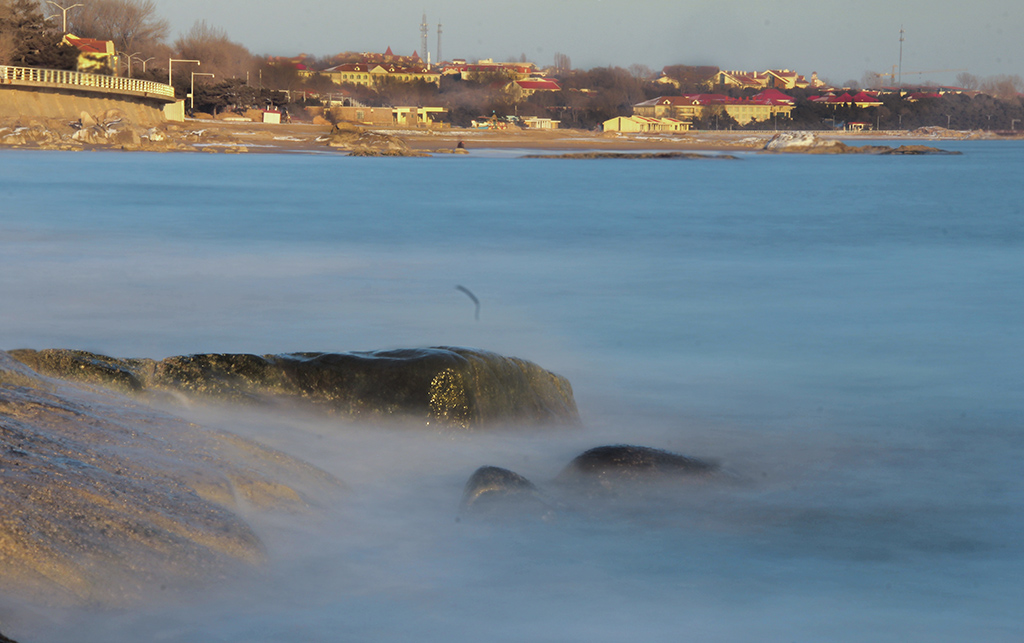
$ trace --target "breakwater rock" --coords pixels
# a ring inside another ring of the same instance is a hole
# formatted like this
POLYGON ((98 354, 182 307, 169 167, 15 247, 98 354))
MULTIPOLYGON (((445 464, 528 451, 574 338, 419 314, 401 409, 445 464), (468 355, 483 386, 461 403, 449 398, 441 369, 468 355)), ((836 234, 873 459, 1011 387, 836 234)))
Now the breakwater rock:
POLYGON ((0 351, 0 585, 20 598, 58 604, 121 605, 172 586, 217 577, 240 565, 260 562, 264 556, 262 544, 243 516, 258 510, 304 511, 309 500, 330 489, 338 489, 341 483, 316 468, 234 435, 208 430, 132 402, 130 398, 41 376, 0 351))
POLYGON ((957 155, 961 152, 944 150, 922 145, 902 145, 896 148, 890 146, 878 145, 850 146, 841 141, 830 139, 823 139, 812 132, 785 132, 774 135, 764 146, 763 150, 775 152, 787 152, 811 154, 861 154, 884 155, 927 155, 931 154, 948 155, 957 155))
POLYGON ((172 357, 161 360, 114 358, 81 351, 59 349, 10 351, 10 355, 39 372, 49 376, 91 383, 134 395, 172 394, 213 401, 249 404, 300 404, 355 419, 396 418, 470 429, 495 424, 576 424, 580 420, 569 381, 528 361, 468 348, 439 347, 369 352, 329 353, 299 353, 275 355, 209 354, 172 357))

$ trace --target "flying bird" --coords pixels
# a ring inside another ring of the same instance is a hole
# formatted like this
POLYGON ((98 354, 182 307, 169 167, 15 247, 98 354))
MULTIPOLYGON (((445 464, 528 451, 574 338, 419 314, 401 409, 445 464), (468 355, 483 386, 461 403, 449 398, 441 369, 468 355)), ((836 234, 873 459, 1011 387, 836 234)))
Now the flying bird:
POLYGON ((464 293, 472 300, 475 305, 475 320, 479 322, 480 308, 480 302, 478 298, 467 288, 461 285, 457 285, 456 289, 464 293))

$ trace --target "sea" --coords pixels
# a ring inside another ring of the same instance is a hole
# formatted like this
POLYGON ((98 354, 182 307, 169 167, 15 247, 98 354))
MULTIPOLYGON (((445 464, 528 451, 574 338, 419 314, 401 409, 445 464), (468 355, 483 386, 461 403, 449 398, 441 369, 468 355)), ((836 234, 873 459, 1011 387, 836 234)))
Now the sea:
POLYGON ((265 566, 132 607, 0 609, 0 631, 23 641, 508 641, 1024 641, 1024 145, 1021 141, 936 141, 959 156, 824 156, 740 153, 734 159, 523 159, 530 150, 487 150, 425 158, 352 158, 331 154, 179 154, 0 150, 0 348, 73 348, 126 358, 217 352, 273 353, 464 345, 530 360, 570 379, 581 415, 579 427, 501 427, 471 431, 359 423, 327 417, 182 405, 175 412, 197 423, 238 433, 315 464, 343 480, 346 489, 303 512, 248 516, 268 549, 265 566), (573 506, 548 519, 458 519, 465 480, 482 464, 510 468, 545 490, 576 454, 607 443, 650 446, 720 463, 724 481, 682 485, 668 497, 627 496, 573 506))

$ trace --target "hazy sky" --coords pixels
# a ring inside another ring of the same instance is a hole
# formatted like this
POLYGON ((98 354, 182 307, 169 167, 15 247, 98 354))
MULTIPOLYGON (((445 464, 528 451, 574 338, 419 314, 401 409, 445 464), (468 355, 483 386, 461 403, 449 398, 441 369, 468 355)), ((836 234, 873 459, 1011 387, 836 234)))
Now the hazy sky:
POLYGON ((490 57, 502 59, 523 55, 542 66, 550 65, 556 52, 567 54, 576 68, 640 63, 657 70, 668 64, 714 64, 726 69, 757 70, 788 67, 808 76, 813 70, 831 81, 860 80, 866 70, 888 71, 899 62, 899 27, 906 29, 903 50, 904 81, 927 79, 952 83, 957 72, 915 75, 908 72, 952 69, 969 71, 981 77, 997 74, 1024 74, 1024 3, 1020 0, 979 0, 973 3, 936 0, 719 0, 521 0, 501 3, 476 0, 378 0, 371 2, 312 0, 269 1, 265 0, 156 0, 161 15, 171 21, 173 33, 186 31, 198 18, 226 30, 230 38, 258 54, 291 55, 302 53, 325 55, 345 51, 382 51, 390 45, 397 55, 420 49, 420 22, 425 11, 429 25, 429 50, 434 61, 437 55, 437 22, 443 23, 442 54, 445 59, 490 57))

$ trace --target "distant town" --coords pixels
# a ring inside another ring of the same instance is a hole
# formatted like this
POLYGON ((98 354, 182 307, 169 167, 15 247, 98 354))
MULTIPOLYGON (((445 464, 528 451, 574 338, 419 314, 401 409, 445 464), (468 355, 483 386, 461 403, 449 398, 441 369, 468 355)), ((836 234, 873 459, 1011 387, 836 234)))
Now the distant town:
POLYGON ((642 65, 575 69, 568 54, 557 53, 548 61, 441 58, 441 25, 437 32, 437 50, 433 62, 427 48, 428 22, 422 21, 420 50, 396 51, 386 44, 377 52, 343 52, 332 56, 256 56, 222 30, 199 20, 191 30, 168 44, 168 23, 156 15, 152 0, 87 0, 72 4, 26 0, 0 0, 0 64, 6 67, 64 69, 93 74, 137 78, 172 85, 185 113, 225 118, 272 112, 287 120, 321 120, 379 126, 438 128, 572 128, 630 133, 681 133, 693 130, 903 130, 923 127, 1014 132, 1024 128, 1024 82, 1019 76, 977 77, 966 70, 905 71, 895 66, 882 72, 866 71, 862 80, 835 84, 816 71, 804 73, 788 69, 733 70, 704 65, 673 64, 656 71, 642 65), (929 82, 927 74, 958 72, 952 85, 929 82))

